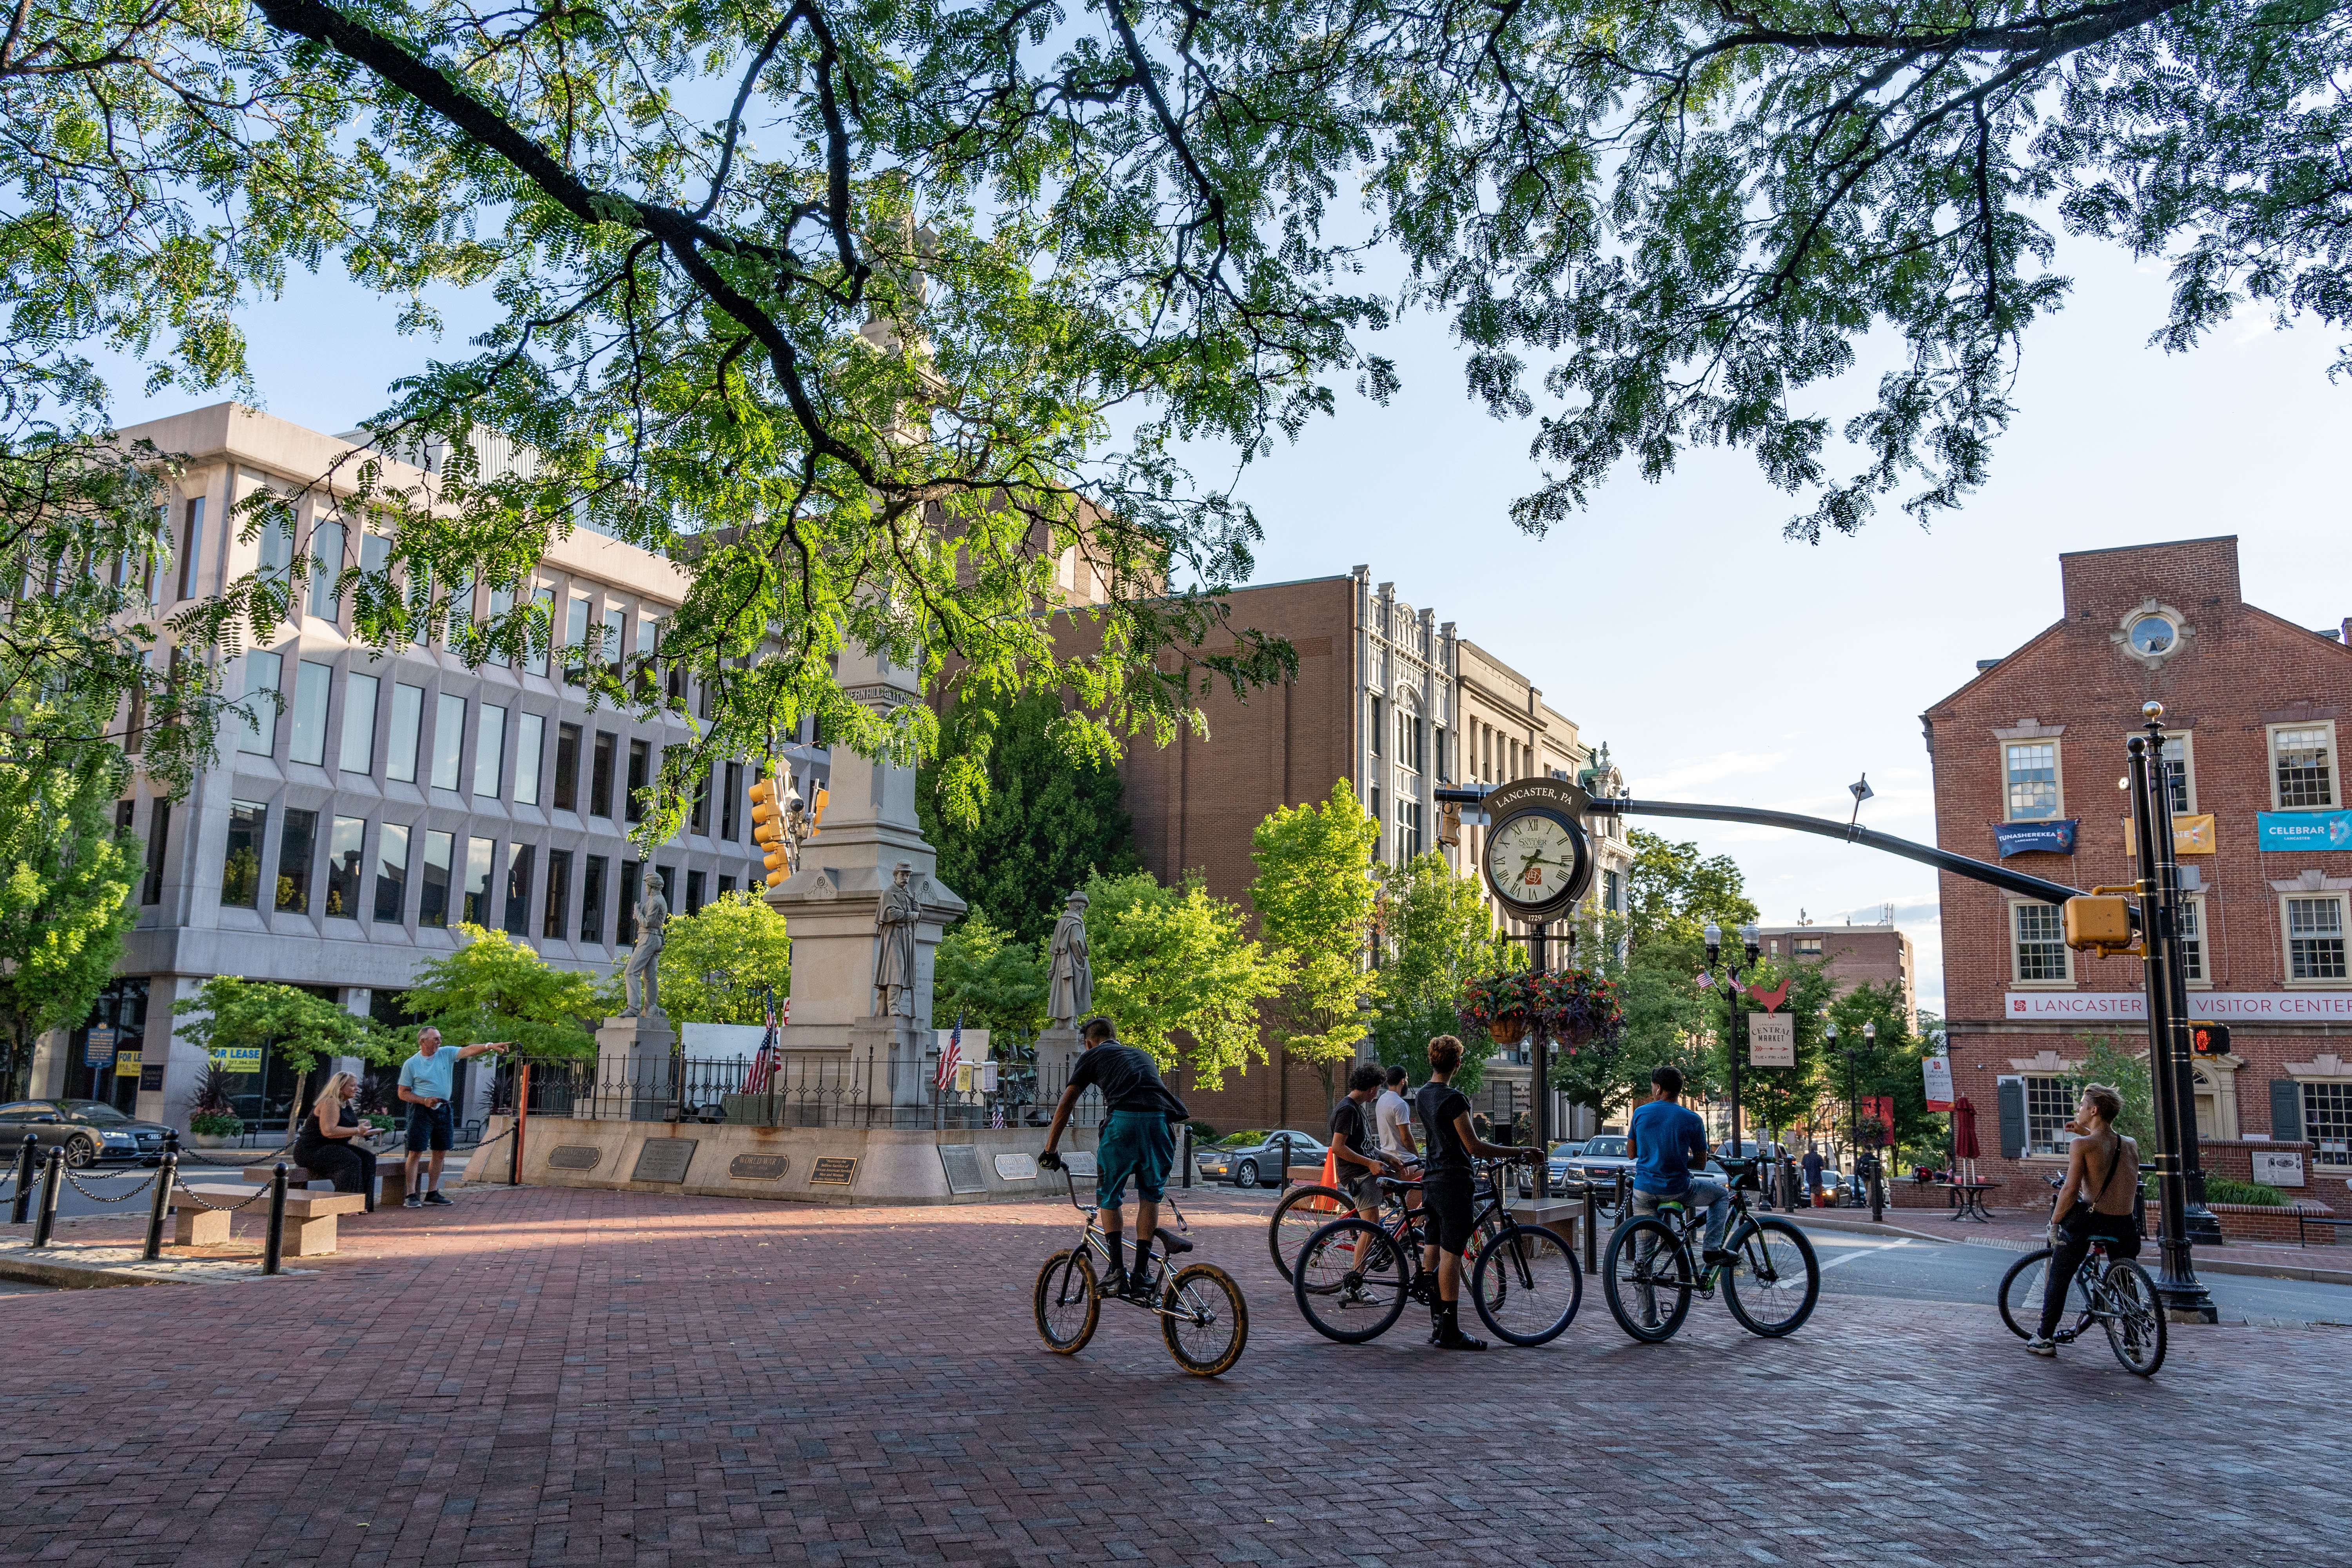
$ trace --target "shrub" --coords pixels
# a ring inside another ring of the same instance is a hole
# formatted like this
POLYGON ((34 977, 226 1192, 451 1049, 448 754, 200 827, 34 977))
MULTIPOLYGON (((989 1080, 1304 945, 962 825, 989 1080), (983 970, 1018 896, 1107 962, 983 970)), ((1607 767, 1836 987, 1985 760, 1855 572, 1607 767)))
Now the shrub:
POLYGON ((190 1116, 190 1130, 192 1133, 206 1136, 229 1137, 240 1136, 246 1131, 243 1121, 236 1115, 219 1112, 197 1111, 190 1116))
POLYGON ((2263 1206, 2284 1206, 2288 1199, 2281 1189, 2266 1184, 2208 1175, 2204 1182, 2207 1202, 2263 1206))

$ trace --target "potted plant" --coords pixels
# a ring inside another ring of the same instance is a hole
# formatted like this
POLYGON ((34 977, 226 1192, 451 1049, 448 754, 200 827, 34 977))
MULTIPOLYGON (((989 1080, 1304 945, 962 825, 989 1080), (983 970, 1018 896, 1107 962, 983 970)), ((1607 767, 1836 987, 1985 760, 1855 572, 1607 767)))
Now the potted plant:
POLYGON ((226 1147, 242 1137, 246 1127, 235 1110, 232 1078, 217 1061, 210 1062, 197 1081, 188 1125, 194 1146, 201 1148, 226 1147))
POLYGON ((1523 970, 1471 978, 1465 985, 1455 1011, 1472 1027, 1486 1027, 1498 1045, 1516 1045, 1526 1037, 1541 1007, 1543 976, 1523 970))
POLYGON ((1486 1027, 1498 1044, 1515 1045, 1538 1026, 1571 1055, 1596 1039, 1613 1040, 1623 1017, 1613 983, 1583 969, 1544 973, 1523 970, 1475 978, 1466 983, 1455 1010, 1470 1026, 1486 1027))

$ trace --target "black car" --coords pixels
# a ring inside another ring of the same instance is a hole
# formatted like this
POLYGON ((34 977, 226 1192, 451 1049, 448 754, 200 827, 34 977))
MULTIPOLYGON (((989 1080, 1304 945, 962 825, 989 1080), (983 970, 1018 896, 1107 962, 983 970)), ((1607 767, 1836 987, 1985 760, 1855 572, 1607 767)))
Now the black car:
POLYGON ((14 1160, 27 1134, 36 1140, 37 1159, 46 1160, 49 1148, 63 1146, 67 1165, 78 1169, 102 1163, 161 1163, 166 1133, 173 1131, 163 1124, 136 1120, 101 1101, 79 1099, 16 1101, 0 1105, 0 1159, 14 1160))

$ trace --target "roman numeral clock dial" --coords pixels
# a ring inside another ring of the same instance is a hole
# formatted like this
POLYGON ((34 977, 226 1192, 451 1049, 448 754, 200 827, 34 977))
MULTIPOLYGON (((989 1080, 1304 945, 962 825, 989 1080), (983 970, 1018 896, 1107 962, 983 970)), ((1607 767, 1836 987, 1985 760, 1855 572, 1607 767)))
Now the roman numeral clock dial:
POLYGON ((1505 786, 1507 796, 1534 795, 1498 803, 1486 848, 1484 869, 1491 890, 1519 919, 1540 920, 1562 911, 1589 885, 1591 866, 1589 844, 1580 825, 1581 801, 1567 797, 1555 804, 1526 786, 1505 786))

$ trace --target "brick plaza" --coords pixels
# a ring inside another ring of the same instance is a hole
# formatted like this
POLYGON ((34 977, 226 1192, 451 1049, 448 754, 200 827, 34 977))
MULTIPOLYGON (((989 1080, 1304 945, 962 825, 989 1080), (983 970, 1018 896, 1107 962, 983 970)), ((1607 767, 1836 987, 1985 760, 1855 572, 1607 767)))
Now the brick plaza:
POLYGON ((2161 1375, 2141 1384, 2093 1345, 2050 1364, 2023 1356, 1990 1310, 1825 1294, 1812 1322, 1787 1342, 1751 1339, 1709 1301, 1668 1347, 1627 1342, 1591 1287, 1574 1326, 1550 1348, 1439 1357, 1407 1321, 1371 1347, 1330 1345, 1303 1327, 1264 1249, 1265 1201, 1218 1192, 1191 1205, 1201 1255, 1231 1269, 1251 1299, 1251 1345, 1234 1374, 1209 1384, 1178 1374, 1142 1314, 1108 1303, 1096 1342, 1075 1360, 1045 1353, 1029 1322, 1035 1266, 1072 1231, 1070 1208, 1041 1201, 957 1209, 834 1209, 570 1190, 473 1191, 451 1212, 387 1212, 345 1228, 343 1253, 308 1275, 240 1284, 95 1290, 0 1299, 11 1372, 0 1392, 0 1563, 207 1568, 298 1564, 582 1563, 2305 1563, 2341 1559, 2347 1465, 2343 1331, 2180 1330, 2161 1375))

